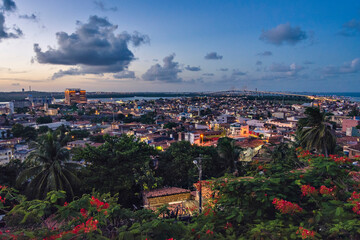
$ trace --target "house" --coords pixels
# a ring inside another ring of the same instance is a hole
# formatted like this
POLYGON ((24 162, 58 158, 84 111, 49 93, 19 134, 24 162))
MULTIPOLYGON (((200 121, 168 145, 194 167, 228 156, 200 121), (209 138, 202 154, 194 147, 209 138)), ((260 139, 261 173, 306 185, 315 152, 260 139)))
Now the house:
POLYGON ((0 150, 0 165, 6 164, 9 163, 9 162, 12 158, 12 150, 8 148, 1 147, 0 150))
POLYGON ((343 119, 342 124, 342 131, 345 132, 346 132, 347 128, 355 127, 359 125, 360 125, 360 117, 354 117, 351 119, 343 119))
POLYGON ((176 205, 180 205, 184 203, 189 200, 192 200, 191 190, 174 187, 167 187, 165 188, 157 189, 143 192, 143 202, 144 208, 155 210, 165 204, 172 206, 176 205))
POLYGON ((344 147, 344 151, 347 150, 349 154, 349 158, 351 159, 355 159, 353 158, 360 156, 360 143, 357 143, 359 144, 344 147))

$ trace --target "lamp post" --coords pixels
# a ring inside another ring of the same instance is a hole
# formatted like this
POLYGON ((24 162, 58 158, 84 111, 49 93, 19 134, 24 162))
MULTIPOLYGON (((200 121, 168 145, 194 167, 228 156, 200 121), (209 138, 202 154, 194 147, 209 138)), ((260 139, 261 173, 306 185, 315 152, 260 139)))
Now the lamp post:
POLYGON ((196 158, 193 162, 197 167, 199 171, 199 212, 201 215, 202 209, 202 186, 201 182, 202 178, 202 154, 200 154, 198 158, 196 158))

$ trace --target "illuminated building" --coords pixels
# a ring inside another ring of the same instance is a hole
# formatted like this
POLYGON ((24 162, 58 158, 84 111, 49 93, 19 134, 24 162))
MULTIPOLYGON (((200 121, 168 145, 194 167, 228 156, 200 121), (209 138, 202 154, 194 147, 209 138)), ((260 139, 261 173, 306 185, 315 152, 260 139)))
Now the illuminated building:
POLYGON ((77 89, 66 89, 65 92, 65 102, 67 105, 71 105, 75 103, 81 103, 86 104, 87 102, 86 92, 85 90, 77 89))

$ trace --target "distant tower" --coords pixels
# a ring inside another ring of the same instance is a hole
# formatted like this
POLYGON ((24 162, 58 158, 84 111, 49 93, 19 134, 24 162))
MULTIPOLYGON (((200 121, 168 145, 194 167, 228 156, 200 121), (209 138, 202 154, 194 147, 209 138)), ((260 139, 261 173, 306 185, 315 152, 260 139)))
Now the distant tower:
POLYGON ((31 86, 29 86, 29 90, 31 93, 31 86))
POLYGON ((24 88, 22 88, 22 92, 24 92, 24 88))

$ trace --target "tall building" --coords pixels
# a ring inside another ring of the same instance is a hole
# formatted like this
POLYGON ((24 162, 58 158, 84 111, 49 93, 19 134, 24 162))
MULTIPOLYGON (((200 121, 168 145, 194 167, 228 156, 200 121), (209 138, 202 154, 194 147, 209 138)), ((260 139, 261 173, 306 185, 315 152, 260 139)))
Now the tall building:
POLYGON ((85 90, 77 89, 66 89, 65 92, 65 102, 67 105, 71 105, 75 103, 87 103, 86 91, 85 90))

